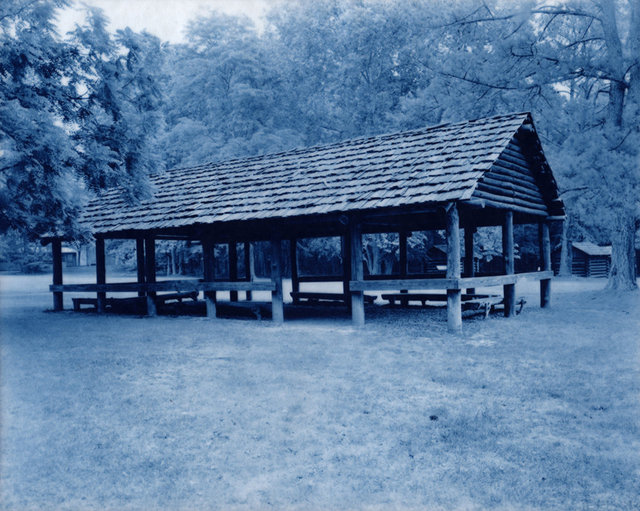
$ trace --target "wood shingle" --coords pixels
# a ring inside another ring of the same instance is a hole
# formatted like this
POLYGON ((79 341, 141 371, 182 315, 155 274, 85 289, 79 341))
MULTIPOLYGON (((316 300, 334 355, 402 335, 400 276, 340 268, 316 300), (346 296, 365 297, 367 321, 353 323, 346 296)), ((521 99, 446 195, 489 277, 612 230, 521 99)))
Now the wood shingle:
POLYGON ((535 132, 529 113, 516 113, 392 134, 350 140, 329 145, 171 170, 152 177, 153 197, 132 205, 125 200, 120 190, 109 190, 88 204, 81 221, 95 233, 114 233, 130 230, 164 229, 223 222, 293 217, 475 199, 489 199, 494 205, 525 204, 527 208, 542 215, 563 214, 556 187, 538 143, 527 145, 523 142, 535 132))

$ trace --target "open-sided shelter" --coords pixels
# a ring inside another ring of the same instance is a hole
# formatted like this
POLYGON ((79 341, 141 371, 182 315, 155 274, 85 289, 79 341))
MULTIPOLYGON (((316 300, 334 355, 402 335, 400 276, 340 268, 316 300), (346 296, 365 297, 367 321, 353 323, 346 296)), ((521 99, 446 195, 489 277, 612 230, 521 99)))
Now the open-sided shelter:
POLYGON ((98 310, 105 310, 106 293, 137 291, 146 297, 149 313, 154 313, 156 292, 191 289, 204 292, 209 317, 216 317, 215 291, 269 290, 272 294, 272 314, 274 321, 283 322, 282 261, 282 240, 291 239, 293 291, 298 290, 295 250, 297 238, 320 236, 342 236, 344 269, 343 284, 354 325, 364 324, 364 290, 446 290, 449 326, 453 330, 460 330, 462 290, 491 285, 504 286, 505 315, 513 314, 515 303, 515 283, 524 276, 514 274, 513 223, 535 223, 539 225, 542 270, 525 276, 541 280, 541 306, 549 305, 551 272, 549 222, 564 219, 564 207, 529 113, 515 113, 403 132, 350 140, 334 144, 172 170, 152 177, 153 196, 132 206, 117 189, 110 190, 88 204, 82 220, 96 238, 96 284, 63 285, 60 258, 60 239, 53 239, 54 273, 54 309, 61 309, 63 292, 82 291, 96 292, 98 310), (229 281, 214 281, 213 269, 213 244, 229 242, 229 247, 260 240, 271 241, 271 282, 239 280, 233 252, 229 281), (158 239, 184 239, 201 241, 205 267, 201 281, 156 282, 154 241, 158 239), (445 229, 447 264, 445 278, 413 278, 406 272, 406 237, 411 231, 445 229), (388 278, 364 279, 361 235, 378 232, 400 232, 400 274, 388 278), (137 241, 138 283, 105 283, 104 239, 129 238, 137 241), (479 226, 502 226, 504 269, 501 275, 475 276, 473 234, 479 226), (464 229, 465 259, 462 265, 460 228, 464 229))

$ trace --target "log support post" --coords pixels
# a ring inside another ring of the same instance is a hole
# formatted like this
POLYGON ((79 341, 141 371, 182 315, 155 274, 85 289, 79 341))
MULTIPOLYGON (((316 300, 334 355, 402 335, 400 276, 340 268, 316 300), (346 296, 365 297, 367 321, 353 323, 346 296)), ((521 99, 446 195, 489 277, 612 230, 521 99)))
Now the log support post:
MULTIPOLYGON (((540 222, 539 227, 541 266, 542 271, 551 271, 552 267, 551 262, 551 245, 549 224, 546 222, 540 222)), ((549 307, 551 303, 551 279, 542 279, 540 282, 540 305, 543 309, 549 307)))
MULTIPOLYGON (((446 211, 447 262, 447 267, 446 278, 460 278, 461 274, 460 255, 460 226, 458 209, 456 203, 450 203, 446 211)), ((462 328, 461 289, 447 289, 447 308, 448 328, 451 332, 460 333, 462 328)))
MULTIPOLYGON (((364 277, 364 269, 362 247, 362 238, 361 225, 357 219, 352 219, 349 226, 349 234, 348 232, 350 251, 351 274, 352 280, 361 281, 364 277)), ((359 328, 364 326, 365 317, 364 304, 364 298, 363 291, 351 291, 351 303, 352 323, 355 328, 359 328)))
POLYGON ((346 305, 349 312, 351 312, 351 298, 349 292, 349 283, 351 279, 351 271, 352 267, 351 262, 351 239, 348 231, 341 236, 341 248, 342 270, 342 287, 346 305))
MULTIPOLYGON (((504 274, 511 275, 515 273, 514 246, 513 223, 513 211, 506 211, 502 228, 502 244, 504 263, 504 274)), ((504 298, 504 317, 512 317, 515 313, 515 284, 507 284, 503 286, 504 298)))
MULTIPOLYGON (((106 283, 106 269, 105 246, 105 242, 104 238, 96 238, 96 282, 98 285, 106 283)), ((101 313, 105 312, 106 304, 106 292, 97 292, 97 312, 101 313)))
POLYGON ((271 241, 271 278, 275 288, 272 292, 272 319, 275 324, 282 324, 284 320, 283 291, 282 268, 282 242, 280 236, 273 234, 271 241))
MULTIPOLYGON (((464 241, 465 247, 464 270, 464 277, 475 277, 474 250, 474 235, 477 229, 471 223, 467 223, 464 228, 464 241)), ((467 288, 467 294, 475 294, 475 288, 467 288)))
MULTIPOLYGON (((399 270, 400 278, 405 279, 408 273, 408 258, 407 256, 408 252, 407 239, 410 234, 405 231, 399 231, 399 270)), ((403 306, 407 306, 408 301, 403 299, 401 302, 403 306)), ((408 293, 408 290, 404 289, 399 292, 403 294, 408 293)))
MULTIPOLYGON (((137 273, 137 281, 140 285, 145 283, 145 266, 144 243, 144 238, 136 238, 136 251, 137 273)), ((145 291, 139 291, 138 294, 139 297, 145 297, 145 291)))
MULTIPOLYGON (((53 268, 53 285, 63 285, 63 274, 62 251, 62 243, 60 239, 54 239, 52 242, 53 268)), ((59 311, 63 310, 63 292, 53 292, 53 307, 55 311, 59 311)))
MULTIPOLYGON (((210 239, 206 238, 202 240, 203 262, 203 280, 206 282, 210 282, 214 281, 215 277, 214 252, 214 244, 210 239)), ((204 297, 205 301, 207 318, 212 319, 216 319, 216 295, 215 291, 204 291, 204 297)))
MULTIPOLYGON (((299 282, 298 266, 297 255, 297 238, 291 238, 289 242, 289 250, 291 269, 291 278, 292 292, 295 293, 299 292, 300 287, 299 282)), ((294 295, 293 303, 298 303, 299 299, 294 295)))
MULTIPOLYGON (((245 279, 247 282, 251 282, 253 278, 254 270, 253 265, 253 261, 252 244, 249 242, 244 242, 244 257, 245 275, 245 279)), ((245 297, 246 301, 252 301, 252 291, 248 289, 245 293, 245 297)))
MULTIPOLYGON (((144 239, 145 253, 145 277, 146 283, 156 283, 156 263, 155 244, 155 240, 152 236, 148 236, 144 239)), ((151 291, 146 294, 147 310, 147 315, 152 316, 158 315, 155 301, 156 293, 151 291)))
MULTIPOLYGON (((238 280, 238 265, 237 244, 235 240, 232 240, 228 245, 229 275, 230 281, 234 282, 238 280)), ((230 302, 238 302, 238 291, 233 291, 233 289, 230 293, 230 302)))

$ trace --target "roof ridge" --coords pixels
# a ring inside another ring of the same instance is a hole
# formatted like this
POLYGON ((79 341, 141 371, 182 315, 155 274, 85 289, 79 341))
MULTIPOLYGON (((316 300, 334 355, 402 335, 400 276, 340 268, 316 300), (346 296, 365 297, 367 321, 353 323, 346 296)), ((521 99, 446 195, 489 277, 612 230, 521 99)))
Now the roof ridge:
POLYGON ((239 162, 250 162, 257 161, 289 155, 296 155, 306 153, 311 153, 332 148, 337 148, 342 146, 377 140, 391 139, 399 137, 404 137, 416 134, 424 134, 434 130, 438 130, 447 127, 459 127, 460 130, 466 125, 482 121, 487 121, 508 118, 513 118, 526 115, 531 116, 531 112, 523 111, 478 118, 462 121, 448 122, 404 131, 388 132, 375 135, 361 136, 330 143, 304 147, 299 147, 273 153, 264 153, 264 154, 227 159, 213 160, 195 165, 176 167, 166 170, 166 173, 170 172, 203 169, 224 164, 230 165, 239 162))

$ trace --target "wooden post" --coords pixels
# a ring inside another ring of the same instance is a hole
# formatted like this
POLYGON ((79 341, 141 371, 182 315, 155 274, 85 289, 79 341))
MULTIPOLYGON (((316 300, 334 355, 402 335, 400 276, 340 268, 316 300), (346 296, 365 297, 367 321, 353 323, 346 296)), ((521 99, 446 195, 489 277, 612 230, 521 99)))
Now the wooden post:
MULTIPOLYGON (((247 282, 251 282, 253 278, 254 270, 253 265, 253 261, 252 246, 250 242, 244 242, 244 257, 245 275, 245 279, 247 282)), ((245 293, 245 297, 246 301, 252 301, 252 291, 248 289, 245 293)))
MULTIPOLYGON (((54 239, 52 242, 53 268, 53 285, 63 285, 63 280, 62 245, 61 239, 54 239)), ((53 306, 55 311, 59 311, 63 310, 63 292, 53 292, 53 306)))
MULTIPOLYGON (((506 211, 502 228, 502 245, 504 261, 504 273, 508 275, 514 274, 515 270, 514 261, 514 248, 513 225, 513 211, 506 211)), ((510 317, 515 314, 515 284, 507 284, 503 286, 504 298, 504 317, 510 317)))
MULTIPOLYGON (((352 219, 349 225, 349 237, 351 272, 351 276, 352 280, 361 281, 364 277, 364 271, 362 247, 362 237, 361 226, 358 220, 352 219)), ((362 291, 351 291, 351 303, 352 323, 355 328, 359 328, 363 326, 365 321, 364 300, 364 296, 362 291)))
MULTIPOLYGON (((210 282, 215 280, 215 275, 214 244, 210 239, 206 238, 202 240, 203 262, 203 280, 206 282, 210 282)), ((212 319, 216 319, 216 296, 215 291, 205 291, 204 296, 206 308, 206 313, 208 318, 212 319)))
MULTIPOLYGON (((155 245, 155 239, 151 236, 147 236, 144 241, 145 249, 145 277, 146 283, 156 283, 156 268, 155 245)), ((154 292, 149 292, 146 294, 147 298, 147 315, 151 316, 155 316, 157 312, 155 301, 156 293, 154 292)))
POLYGON ((272 291, 272 321, 277 324, 282 324, 284 320, 283 293, 282 272, 282 247, 281 238, 277 235, 274 234, 271 241, 271 279, 275 286, 275 290, 272 291))
MULTIPOLYGON (((464 277, 475 277, 474 252, 474 235, 477 229, 469 223, 467 223, 464 228, 465 257, 464 260, 464 277)), ((475 294, 475 288, 467 288, 467 294, 475 294)))
MULTIPOLYGON (((140 285, 145 283, 145 266, 144 243, 144 238, 136 238, 136 248, 137 270, 137 281, 140 285)), ((145 297, 145 291, 139 291, 138 294, 139 297, 145 297)))
MULTIPOLYGON (((551 245, 549 224, 546 222, 540 222, 539 227, 541 254, 541 269, 544 271, 550 271, 552 267, 551 264, 551 245)), ((551 279, 542 279, 540 282, 540 305, 543 309, 549 307, 551 303, 551 279)))
MULTIPOLYGON (((299 284, 298 266, 297 257, 297 238, 290 238, 290 251, 291 273, 292 292, 295 293, 299 292, 300 285, 299 284)), ((299 299, 296 297, 293 299, 294 303, 298 303, 299 299)))
MULTIPOLYGON (((228 247, 229 275, 230 281, 234 282, 238 280, 238 268, 237 245, 235 241, 236 240, 229 242, 228 247)), ((238 302, 238 291, 230 291, 230 302, 238 302)))
MULTIPOLYGON (((461 273, 460 262, 460 250, 459 215, 456 203, 451 203, 446 212, 447 261, 447 267, 446 278, 460 278, 461 273)), ((462 330, 461 289, 447 289, 447 305, 448 327, 450 331, 458 333, 462 330)))
POLYGON ((341 247, 342 269, 343 280, 342 285, 343 293, 345 297, 345 303, 349 312, 351 312, 351 298, 349 292, 349 283, 351 279, 351 249, 350 236, 348 232, 345 232, 341 237, 341 247))
MULTIPOLYGON (((407 251, 408 253, 407 243, 408 233, 405 231, 399 231, 399 270, 400 278, 406 278, 408 271, 408 264, 407 251)), ((405 306, 408 304, 408 300, 402 300, 402 305, 405 306)), ((408 290, 399 290, 403 294, 408 293, 408 290)))
MULTIPOLYGON (((96 238, 96 284, 106 284, 106 271, 105 248, 105 242, 104 238, 96 238)), ((102 314, 105 310, 106 302, 106 292, 97 292, 97 312, 102 314)))

